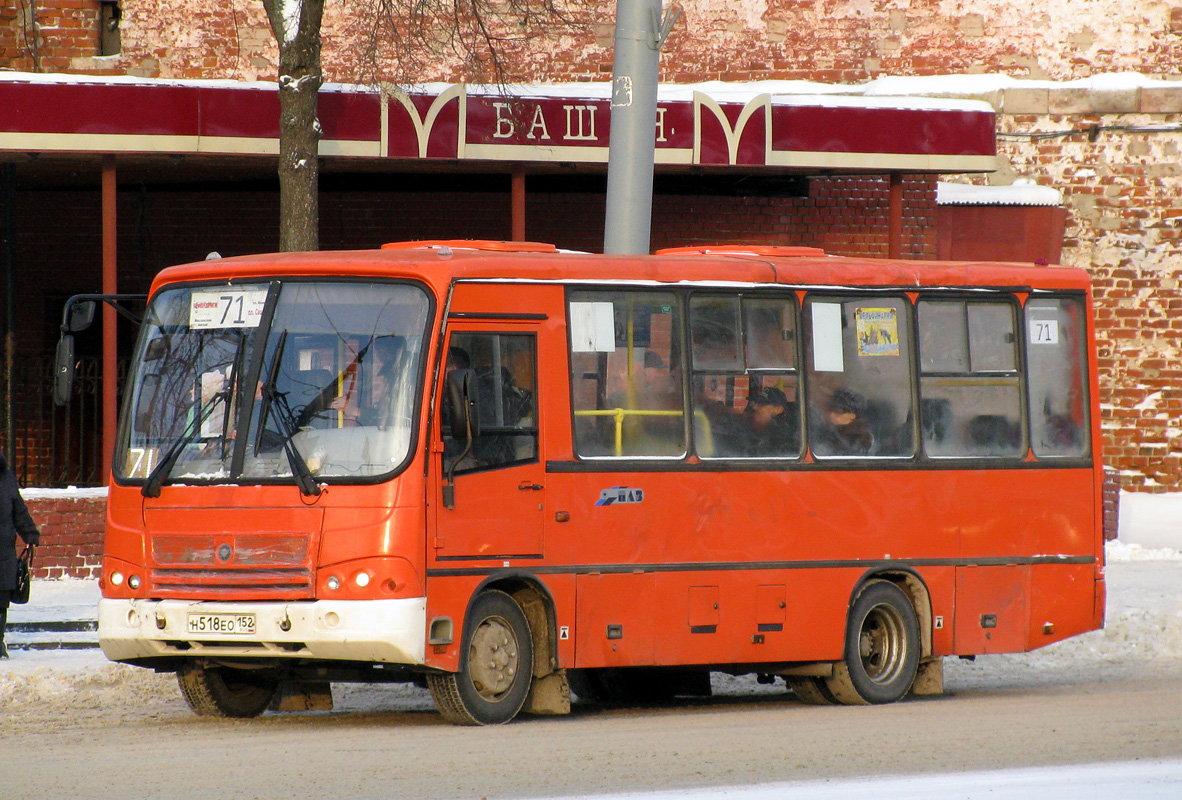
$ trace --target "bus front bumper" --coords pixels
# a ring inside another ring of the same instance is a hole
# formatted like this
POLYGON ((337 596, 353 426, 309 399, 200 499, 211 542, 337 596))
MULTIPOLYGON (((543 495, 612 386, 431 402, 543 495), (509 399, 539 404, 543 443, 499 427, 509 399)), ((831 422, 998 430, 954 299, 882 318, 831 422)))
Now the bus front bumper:
POLYGON ((417 598, 359 601, 245 602, 121 599, 102 599, 99 604, 99 642, 105 656, 112 661, 173 657, 272 658, 322 659, 421 665, 425 662, 426 600, 417 598))

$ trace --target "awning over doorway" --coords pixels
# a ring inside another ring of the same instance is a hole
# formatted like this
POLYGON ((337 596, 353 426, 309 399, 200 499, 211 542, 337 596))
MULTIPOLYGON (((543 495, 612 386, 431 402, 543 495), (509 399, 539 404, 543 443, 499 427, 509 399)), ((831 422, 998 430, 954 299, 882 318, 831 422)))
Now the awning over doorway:
MULTIPOLYGON (((840 171, 943 173, 992 171, 995 167, 995 114, 986 102, 906 97, 865 97, 847 93, 850 87, 828 87, 827 93, 804 94, 797 83, 726 84, 662 85, 655 129, 657 167, 712 167, 795 172, 840 171)), ((520 87, 510 95, 483 87, 437 84, 384 92, 372 87, 328 85, 320 93, 321 157, 375 160, 401 169, 419 162, 511 162, 517 164, 606 164, 610 121, 609 87, 607 83, 520 87)), ((222 81, 179 81, 69 75, 13 74, 0 76, 0 152, 274 156, 279 152, 279 104, 277 84, 222 81)))

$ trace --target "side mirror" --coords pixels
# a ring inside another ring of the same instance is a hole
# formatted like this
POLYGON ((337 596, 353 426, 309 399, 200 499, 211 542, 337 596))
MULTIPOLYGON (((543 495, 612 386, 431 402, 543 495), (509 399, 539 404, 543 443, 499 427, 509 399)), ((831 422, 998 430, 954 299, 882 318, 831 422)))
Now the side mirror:
POLYGON ((144 362, 151 362, 159 360, 168 355, 170 351, 169 339, 164 336, 152 339, 147 345, 143 359, 144 362))
POLYGON ((93 300, 76 301, 69 305, 66 316, 65 327, 71 332, 78 332, 88 329, 93 323, 95 316, 96 304, 93 300))
POLYGON ((61 407, 69 403, 72 394, 75 370, 75 351, 74 338, 71 334, 63 332, 59 339, 56 351, 53 391, 53 398, 56 405, 61 407))
POLYGON ((447 391, 449 417, 447 421, 450 425, 452 437, 458 441, 466 441, 470 435, 474 439, 480 436, 480 422, 479 404, 476 388, 477 379, 475 371, 471 369, 455 369, 447 375, 445 390, 447 391))

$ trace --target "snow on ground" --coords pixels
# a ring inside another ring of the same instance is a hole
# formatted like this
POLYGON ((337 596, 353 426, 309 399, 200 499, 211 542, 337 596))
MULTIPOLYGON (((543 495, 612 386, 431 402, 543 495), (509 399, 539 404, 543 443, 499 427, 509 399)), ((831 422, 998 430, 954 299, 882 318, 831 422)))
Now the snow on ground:
MULTIPOLYGON (((582 795, 579 800, 711 800, 718 798, 737 800, 846 800, 857 797, 872 797, 878 800, 1028 800, 1034 796, 1042 800, 1080 800, 1130 798, 1138 800, 1176 800, 1182 790, 1182 761, 1138 761, 1065 767, 1033 768, 980 772, 767 784, 750 786, 606 795, 582 795)), ((550 798, 554 800, 574 800, 570 798, 550 798)))

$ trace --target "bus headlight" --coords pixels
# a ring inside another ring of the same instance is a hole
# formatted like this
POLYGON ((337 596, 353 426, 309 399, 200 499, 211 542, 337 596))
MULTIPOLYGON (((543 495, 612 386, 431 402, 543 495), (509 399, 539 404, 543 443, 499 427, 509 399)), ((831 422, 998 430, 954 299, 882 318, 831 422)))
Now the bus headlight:
POLYGON ((115 586, 121 586, 124 580, 124 575, 119 571, 115 571, 111 573, 110 578, 111 583, 115 586))
POLYGON ((336 575, 328 577, 326 584, 329 590, 335 591, 340 588, 340 580, 336 575))
POLYGON ((133 590, 139 590, 141 583, 141 578, 137 575, 132 575, 128 580, 128 587, 133 590))
POLYGON ((368 572, 362 571, 356 574, 354 579, 357 586, 363 588, 369 585, 371 578, 368 572))

